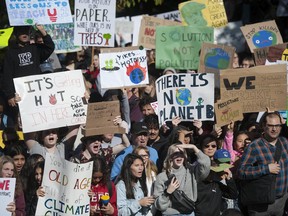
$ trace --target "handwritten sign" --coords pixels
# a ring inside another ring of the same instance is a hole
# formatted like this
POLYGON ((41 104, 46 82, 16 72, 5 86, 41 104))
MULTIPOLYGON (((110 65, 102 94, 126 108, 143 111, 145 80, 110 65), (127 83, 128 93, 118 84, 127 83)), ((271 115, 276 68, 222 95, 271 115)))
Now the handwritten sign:
POLYGON ((179 9, 181 16, 182 23, 185 25, 196 26, 200 26, 221 27, 226 26, 228 22, 224 5, 223 0, 194 0, 185 2, 179 4, 179 9))
POLYGON ((76 125, 85 123, 87 107, 83 102, 83 98, 85 91, 83 76, 81 70, 38 75, 28 76, 14 79, 14 83, 16 91, 20 95, 21 99, 19 106, 24 133, 48 129, 53 128, 57 128, 69 125, 76 125))
POLYGON ((61 24, 45 25, 45 29, 47 32, 51 37, 55 45, 55 53, 62 53, 75 52, 81 50, 81 47, 77 46, 74 45, 74 24, 72 21, 71 23, 61 24))
POLYGON ((121 127, 117 126, 114 125, 113 120, 114 120, 116 116, 120 116, 120 106, 119 101, 109 101, 107 102, 102 102, 92 103, 88 104, 87 117, 86 126, 84 131, 83 131, 85 136, 100 135, 100 134, 111 133, 121 133, 121 134, 125 133, 125 129, 121 127), (94 120, 97 119, 97 121, 94 120))
POLYGON ((164 13, 156 14, 155 17, 163 19, 172 20, 177 22, 181 22, 180 10, 179 12, 179 10, 175 10, 175 11, 166 12, 164 13))
POLYGON ((91 186, 91 181, 93 166, 93 162, 83 163, 85 164, 79 164, 73 163, 62 158, 58 157, 54 154, 47 153, 45 163, 42 186, 45 192, 45 197, 39 197, 35 216, 36 215, 57 215, 70 216, 74 215, 89 216, 90 214, 90 198, 88 195, 88 191, 91 186))
POLYGON ((230 98, 232 99, 218 100, 214 107, 217 125, 219 127, 230 124, 232 120, 233 122, 244 119, 243 118, 243 115, 242 106, 239 100, 239 98, 230 98))
POLYGON ((116 0, 103 1, 87 0, 75 0, 75 13, 74 41, 76 45, 89 46, 114 47, 115 27, 116 5, 116 0))
POLYGON ((221 99, 224 100, 227 98, 233 98, 238 97, 243 109, 243 113, 256 112, 265 111, 267 106, 272 110, 286 110, 287 90, 287 78, 286 65, 281 65, 259 66, 249 68, 237 69, 237 73, 232 69, 225 70, 221 70, 220 75, 220 91, 221 99))
POLYGON ((255 64, 258 66, 261 65, 265 65, 266 60, 267 58, 269 47, 262 47, 264 48, 260 48, 254 49, 254 51, 253 55, 255 60, 255 64))
POLYGON ((203 73, 201 74, 180 74, 166 75, 162 76, 156 80, 156 90, 158 102, 158 114, 159 122, 161 125, 165 123, 166 120, 170 121, 173 117, 178 116, 185 121, 190 121, 194 119, 203 120, 207 120, 214 121, 214 74, 207 74, 203 73))
POLYGON ((3 48, 8 46, 8 42, 11 35, 13 31, 13 27, 5 29, 0 29, 0 48, 3 48))
POLYGON ((275 21, 266 21, 268 22, 263 22, 244 26, 240 28, 246 40, 251 52, 254 52, 254 49, 259 48, 267 47, 270 46, 283 43, 282 37, 278 28, 275 21))
POLYGON ((170 26, 181 25, 181 23, 163 19, 150 16, 143 16, 142 20, 141 21, 140 31, 139 32, 138 45, 142 45, 143 47, 151 49, 155 49, 156 31, 156 26, 170 26))
POLYGON ((54 1, 26 0, 6 0, 6 4, 9 20, 10 26, 27 25, 41 24, 64 23, 72 23, 72 17, 69 2, 69 0, 54 1))
POLYGON ((156 68, 160 69, 164 69, 168 67, 172 67, 176 69, 198 69, 199 63, 199 52, 201 48, 202 43, 205 42, 212 43, 214 40, 213 32, 213 28, 207 27, 201 27, 179 26, 157 26, 156 29, 157 32, 156 37, 156 68))
POLYGON ((16 180, 15 178, 0 178, 0 200, 1 200, 0 204, 1 212, 1 216, 11 216, 11 212, 8 212, 6 209, 8 204, 14 201, 14 197, 16 180))
POLYGON ((149 83, 147 62, 146 51, 137 49, 139 50, 125 51, 126 52, 107 53, 102 53, 99 55, 100 67, 100 76, 101 88, 119 88, 126 87, 137 86, 149 83))

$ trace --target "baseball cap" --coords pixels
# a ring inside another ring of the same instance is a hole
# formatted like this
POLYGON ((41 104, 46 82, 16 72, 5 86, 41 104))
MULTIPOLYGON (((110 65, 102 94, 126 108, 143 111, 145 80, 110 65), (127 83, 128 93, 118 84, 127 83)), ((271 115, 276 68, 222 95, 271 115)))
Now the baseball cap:
POLYGON ((214 159, 215 160, 221 163, 223 163, 230 162, 231 160, 231 156, 229 152, 227 150, 223 149, 218 149, 215 153, 213 157, 214 159))
POLYGON ((225 169, 229 169, 233 167, 233 165, 226 163, 219 163, 221 164, 213 165, 211 166, 210 169, 211 170, 215 172, 221 172, 225 170, 225 169))
POLYGON ((143 122, 135 122, 132 126, 131 131, 132 133, 137 135, 138 134, 143 133, 147 133, 148 135, 149 131, 147 125, 143 122))

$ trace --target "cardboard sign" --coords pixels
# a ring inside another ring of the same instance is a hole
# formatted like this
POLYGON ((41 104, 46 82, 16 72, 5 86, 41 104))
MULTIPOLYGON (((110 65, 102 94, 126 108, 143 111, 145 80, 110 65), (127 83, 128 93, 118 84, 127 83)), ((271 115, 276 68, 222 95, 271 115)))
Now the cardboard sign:
POLYGON ((21 99, 19 106, 24 133, 66 126, 82 124, 86 122, 86 117, 87 105, 83 104, 83 99, 85 92, 83 77, 81 70, 74 70, 76 71, 71 71, 22 77, 13 79, 16 91, 20 95, 21 99))
POLYGON ((203 73, 201 74, 180 74, 166 75, 162 76, 156 80, 156 89, 158 104, 158 116, 160 125, 163 125, 167 120, 171 121, 173 117, 178 116, 183 120, 190 121, 195 119, 202 120, 207 120, 214 121, 214 74, 207 74, 203 73))
POLYGON ((155 17, 168 20, 172 20, 177 22, 181 22, 180 10, 179 12, 179 10, 175 10, 175 11, 166 12, 164 13, 156 14, 155 17))
POLYGON ((149 83, 148 72, 146 50, 134 50, 130 51, 111 53, 99 53, 100 71, 100 76, 101 88, 105 89, 129 87, 136 86, 140 86, 149 83))
POLYGON ((83 130, 83 132, 84 136, 88 136, 97 135, 108 133, 116 133, 121 134, 125 133, 125 129, 121 127, 117 126, 116 126, 112 123, 116 116, 120 116, 120 108, 119 101, 111 101, 107 102, 103 102, 93 103, 88 104, 87 118, 85 130, 83 130))
POLYGON ((270 46, 283 43, 282 37, 278 28, 275 21, 273 20, 274 21, 270 21, 253 24, 244 26, 240 28, 244 36, 249 47, 251 52, 254 52, 254 49, 259 48, 267 47, 270 46))
POLYGON ((253 53, 255 61, 256 66, 262 65, 266 65, 265 64, 267 58, 269 47, 264 47, 262 48, 254 49, 254 53, 253 53))
POLYGON ((132 46, 137 46, 138 44, 139 33, 141 24, 141 22, 143 15, 138 15, 140 16, 133 16, 131 17, 131 21, 134 23, 132 39, 132 46))
POLYGON ((284 44, 280 44, 273 46, 268 47, 267 61, 268 60, 270 62, 276 62, 278 60, 284 60, 288 59, 288 54, 287 45, 288 43, 282 43, 284 44))
POLYGON ((244 119, 243 118, 243 115, 242 106, 239 100, 239 98, 230 98, 232 99, 227 99, 218 101, 216 102, 214 107, 217 125, 219 127, 230 124, 232 120, 233 122, 244 119))
POLYGON ((8 46, 8 42, 10 37, 13 32, 13 27, 5 29, 0 29, 0 48, 3 48, 8 46))
POLYGON ((116 0, 105 1, 101 1, 87 0, 86 1, 80 0, 75 0, 75 16, 74 39, 74 43, 77 45, 87 46, 110 47, 114 47, 115 28, 116 6, 116 0))
POLYGON ((26 0, 6 0, 6 4, 9 20, 10 26, 35 25, 36 23, 41 24, 64 23, 72 23, 72 17, 69 2, 69 0, 54 1, 26 0))
POLYGON ((139 47, 137 46, 134 46, 130 47, 123 47, 107 48, 102 48, 100 49, 100 53, 108 53, 123 52, 137 50, 139 50, 139 47))
POLYGON ((156 68, 160 69, 164 69, 170 67, 177 69, 198 69, 199 63, 199 52, 201 48, 202 43, 205 42, 212 43, 214 40, 213 28, 207 27, 176 26, 157 26, 156 29, 157 32, 156 37, 156 68))
POLYGON ((156 27, 161 25, 162 26, 170 26, 181 25, 181 23, 163 19, 150 16, 143 16, 141 23, 139 34, 138 43, 139 47, 141 45, 146 48, 153 49, 155 49, 156 33, 156 27))
POLYGON ((196 26, 204 26, 215 27, 215 28, 219 27, 226 26, 228 22, 224 5, 223 0, 216 0, 218 1, 210 0, 194 0, 185 2, 179 4, 179 9, 181 16, 182 23, 185 25, 196 26))
POLYGON ((88 190, 90 190, 91 185, 91 181, 93 166, 93 161, 86 163, 78 164, 71 162, 59 157, 55 154, 46 153, 46 157, 43 177, 42 186, 45 192, 45 197, 39 197, 37 205, 36 214, 34 215, 55 215, 70 216, 74 215, 89 216, 90 214, 90 198, 88 195, 88 190))
POLYGON ((74 45, 74 23, 72 22, 70 23, 63 24, 45 25, 45 29, 47 32, 51 37, 55 45, 55 48, 54 52, 57 53, 64 53, 75 52, 81 50, 81 47, 77 46, 74 45))
POLYGON ((230 46, 213 44, 209 43, 202 43, 200 58, 200 62, 198 70, 198 72, 202 72, 206 73, 209 72, 215 73, 219 73, 219 71, 225 69, 232 68, 233 61, 235 50, 235 48, 230 46))
POLYGON ((220 91, 221 99, 224 100, 227 98, 233 98, 238 97, 241 104, 243 108, 243 113, 266 111, 266 107, 268 107, 272 110, 286 110, 287 90, 287 78, 286 65, 272 65, 270 66, 258 66, 250 68, 237 69, 237 71, 231 69, 225 70, 221 70, 220 75, 220 91))
POLYGON ((1 216, 11 216, 11 212, 7 211, 6 209, 8 204, 12 202, 14 202, 14 197, 16 181, 16 178, 0 178, 0 197, 1 203, 0 201, 1 216))

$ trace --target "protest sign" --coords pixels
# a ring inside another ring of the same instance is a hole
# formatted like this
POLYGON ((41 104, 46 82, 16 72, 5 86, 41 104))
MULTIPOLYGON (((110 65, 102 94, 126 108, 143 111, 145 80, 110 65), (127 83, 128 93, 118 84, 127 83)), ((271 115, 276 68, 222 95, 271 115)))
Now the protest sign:
POLYGON ((267 60, 270 62, 277 62, 275 61, 280 60, 282 59, 283 61, 286 57, 287 56, 288 58, 288 55, 287 50, 285 55, 285 51, 287 47, 287 45, 288 43, 284 43, 282 44, 278 44, 273 46, 269 46, 268 49, 267 60))
POLYGON ((235 51, 234 47, 224 45, 207 43, 202 43, 200 58, 200 62, 198 70, 198 72, 208 73, 206 72, 213 73, 219 73, 220 70, 225 69, 232 68, 233 60, 235 51))
POLYGON ((170 67, 177 69, 198 69, 199 63, 199 53, 203 42, 213 43, 214 39, 213 32, 213 28, 207 27, 176 26, 157 26, 156 29, 157 32, 156 37, 156 68, 160 69, 164 69, 170 67))
POLYGON ((24 133, 66 126, 82 124, 86 122, 86 115, 87 107, 84 103, 85 99, 83 99, 85 92, 83 77, 81 70, 74 70, 76 71, 61 72, 55 73, 14 78, 14 83, 16 91, 21 96, 21 101, 19 102, 19 106, 24 133))
POLYGON ((130 21, 130 17, 128 16, 124 16, 126 17, 117 17, 115 22, 116 28, 115 33, 116 33, 115 37, 115 41, 117 44, 118 45, 114 47, 125 46, 127 45, 125 44, 132 43, 132 35, 134 31, 134 22, 132 21, 130 21), (120 27, 119 25, 120 23, 120 27))
POLYGON ((166 75, 162 76, 156 80, 156 89, 158 104, 158 116, 160 125, 162 125, 167 121, 171 121, 173 117, 178 116, 184 121, 191 121, 195 119, 200 120, 207 120, 214 121, 214 74, 209 74, 204 73, 200 74, 174 74, 166 75))
MULTIPOLYGON (((0 130, 0 146, 3 150, 5 147, 5 145, 2 138, 3 130, 0 130)), ((16 131, 18 136, 19 136, 19 140, 24 140, 24 136, 22 131, 16 131)), ((24 142, 23 144, 25 145, 24 142)))
POLYGON ((93 166, 93 161, 91 162, 78 164, 68 161, 63 158, 58 157, 57 154, 46 153, 45 165, 44 170, 42 185, 45 195, 44 197, 39 197, 37 205, 36 214, 34 215, 55 215, 70 216, 74 215, 89 216, 90 214, 90 198, 88 195, 88 191, 91 186, 91 181, 93 166))
POLYGON ((256 66, 261 65, 265 65, 265 63, 266 61, 269 48, 270 47, 262 47, 264 48, 260 48, 254 49, 254 53, 253 54, 255 61, 256 66))
POLYGON ((14 197, 16 181, 16 178, 0 178, 0 197, 1 203, 0 201, 1 216, 11 216, 11 212, 7 211, 6 209, 8 204, 12 202, 14 202, 14 197))
POLYGON ((131 17, 131 21, 132 21, 134 25, 133 28, 133 35, 132 46, 137 46, 138 42, 139 33, 141 24, 141 22, 143 15, 138 15, 140 16, 135 16, 131 17))
POLYGON ((75 0, 75 15, 74 38, 74 42, 76 45, 87 46, 112 47, 114 47, 115 27, 116 5, 116 0, 105 1, 101 1, 87 0, 86 1, 80 0, 75 0))
POLYGON ((110 101, 106 102, 88 103, 87 117, 85 130, 83 130, 83 132, 84 136, 88 136, 104 134, 109 133, 116 133, 121 134, 125 133, 125 129, 117 125, 115 126, 113 122, 113 121, 116 117, 121 115, 120 112, 120 108, 119 101, 110 101), (94 120, 97 119, 97 121, 94 120))
POLYGON ((115 30, 117 34, 132 34, 133 32, 134 23, 132 21, 122 20, 116 19, 115 26, 116 24, 116 30, 115 30))
POLYGON ((107 48, 100 48, 100 53, 107 53, 120 52, 131 51, 135 50, 139 50, 139 47, 137 46, 133 46, 129 47, 123 47, 107 48))
POLYGON ((8 42, 10 37, 13 32, 13 27, 5 29, 0 29, 0 48, 3 48, 8 46, 8 42))
POLYGON ((45 29, 47 32, 51 37, 55 45, 55 49, 54 52, 57 53, 64 53, 75 52, 81 50, 81 47, 77 46, 74 45, 74 24, 72 21, 71 23, 61 24, 45 25, 45 29))
POLYGON ((245 44, 246 42, 240 29, 240 26, 242 26, 242 21, 238 21, 236 22, 229 22, 225 27, 215 28, 214 31, 215 43, 218 44, 223 44, 232 46, 236 48, 238 54, 239 53, 245 51, 245 44))
POLYGON ((155 49, 155 44, 156 30, 156 26, 174 26, 176 25, 181 26, 181 23, 173 21, 163 19, 150 16, 143 16, 141 22, 138 40, 138 45, 142 45, 143 47, 151 49, 155 49))
POLYGON ((258 23, 253 24, 240 27, 241 30, 246 40, 251 52, 254 52, 254 49, 259 48, 267 47, 270 46, 283 43, 282 37, 278 28, 275 21, 273 20, 274 21, 270 21, 258 23))
POLYGON ((232 98, 230 99, 220 100, 215 103, 214 107, 216 119, 216 123, 218 127, 223 127, 221 126, 227 125, 231 123, 231 121, 236 122, 234 121, 242 120, 243 118, 242 104, 240 103, 239 98, 232 98))
POLYGON ((99 53, 100 72, 100 76, 101 88, 105 89, 110 88, 119 88, 137 86, 143 85, 149 83, 147 61, 146 50, 133 50, 129 51, 110 53, 99 53))
POLYGON ((179 4, 179 9, 181 16, 182 23, 185 25, 196 26, 204 26, 215 27, 215 28, 219 27, 226 26, 228 22, 224 5, 223 0, 216 0, 218 1, 210 0, 194 0, 185 2, 179 4))
POLYGON ((222 100, 225 100, 227 98, 233 98, 238 97, 241 104, 243 108, 243 113, 256 112, 265 111, 267 106, 272 110, 286 110, 287 90, 287 78, 286 65, 281 65, 259 66, 249 68, 237 69, 237 71, 230 69, 220 71, 220 95, 222 100))
POLYGON ((29 25, 35 25, 36 23, 41 24, 64 23, 72 23, 72 17, 69 2, 69 0, 54 1, 26 0, 6 0, 6 4, 9 20, 10 26, 29 25))
POLYGON ((155 17, 168 20, 172 20, 177 22, 181 22, 180 12, 179 10, 175 10, 175 11, 166 12, 164 13, 156 14, 155 17))

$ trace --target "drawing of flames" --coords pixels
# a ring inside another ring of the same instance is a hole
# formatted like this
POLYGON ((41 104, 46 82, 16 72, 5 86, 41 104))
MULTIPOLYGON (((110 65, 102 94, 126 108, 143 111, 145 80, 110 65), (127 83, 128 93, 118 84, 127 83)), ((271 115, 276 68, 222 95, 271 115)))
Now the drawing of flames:
POLYGON ((147 71, 146 68, 141 66, 138 61, 135 61, 135 63, 130 65, 127 67, 125 68, 127 69, 126 72, 127 76, 129 76, 131 82, 135 84, 139 84, 141 82, 146 79, 146 75, 147 71))

